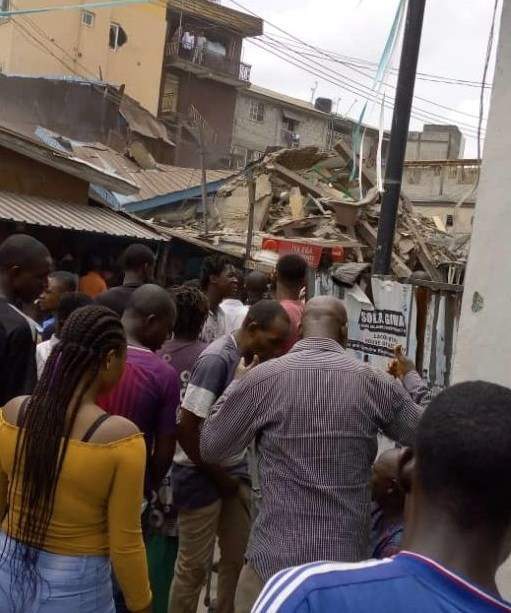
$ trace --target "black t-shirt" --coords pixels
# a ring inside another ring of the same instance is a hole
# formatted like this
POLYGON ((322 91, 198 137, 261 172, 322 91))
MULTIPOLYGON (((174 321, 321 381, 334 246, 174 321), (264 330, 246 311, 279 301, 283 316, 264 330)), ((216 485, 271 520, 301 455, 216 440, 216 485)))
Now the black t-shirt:
POLYGON ((121 318, 129 302, 134 291, 139 288, 142 284, 128 284, 126 285, 118 286, 110 289, 96 297, 96 304, 107 307, 115 311, 121 318))
POLYGON ((0 406, 2 406, 14 397, 31 394, 37 381, 37 374, 35 352, 36 346, 31 327, 25 318, 13 308, 9 304, 5 298, 0 298, 0 406))

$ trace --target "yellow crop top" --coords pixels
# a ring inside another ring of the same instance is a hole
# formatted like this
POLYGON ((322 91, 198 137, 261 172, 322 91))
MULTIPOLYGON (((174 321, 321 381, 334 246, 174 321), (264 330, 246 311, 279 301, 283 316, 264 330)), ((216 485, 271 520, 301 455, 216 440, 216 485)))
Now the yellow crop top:
MULTIPOLYGON (((135 612, 150 605, 151 597, 145 549, 142 537, 140 517, 143 493, 146 453, 143 435, 137 434, 111 443, 99 444, 70 439, 60 478, 57 487, 54 508, 44 547, 46 551, 67 556, 86 555, 100 555, 109 556, 129 609, 135 612)), ((11 479, 18 427, 8 423, 0 412, 0 516, 4 515, 7 504, 8 485, 11 479)), ((15 493, 14 503, 2 525, 2 529, 7 533, 7 525, 14 526, 11 535, 15 538, 18 524, 21 493, 19 488, 15 493)))

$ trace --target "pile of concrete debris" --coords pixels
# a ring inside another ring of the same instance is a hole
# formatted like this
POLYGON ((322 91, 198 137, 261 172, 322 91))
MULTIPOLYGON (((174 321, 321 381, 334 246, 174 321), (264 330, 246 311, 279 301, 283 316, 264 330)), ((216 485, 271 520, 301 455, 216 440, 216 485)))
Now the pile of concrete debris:
MULTIPOLYGON (((217 194, 215 205, 218 224, 221 228, 222 240, 242 244, 246 239, 248 220, 250 183, 255 181, 254 237, 255 245, 262 237, 270 235, 287 239, 306 241, 325 246, 339 245, 343 247, 346 261, 371 262, 375 248, 380 208, 380 195, 375 186, 375 177, 365 169, 362 174, 363 197, 360 197, 359 181, 351 179, 352 155, 340 142, 332 152, 323 152, 314 147, 280 150, 270 153, 225 184, 217 194)), ((402 193, 391 270, 399 279, 408 278, 414 271, 423 270, 434 281, 457 281, 452 276, 452 269, 462 270, 467 257, 468 241, 458 242, 438 228, 434 221, 415 212, 406 196, 402 193)))

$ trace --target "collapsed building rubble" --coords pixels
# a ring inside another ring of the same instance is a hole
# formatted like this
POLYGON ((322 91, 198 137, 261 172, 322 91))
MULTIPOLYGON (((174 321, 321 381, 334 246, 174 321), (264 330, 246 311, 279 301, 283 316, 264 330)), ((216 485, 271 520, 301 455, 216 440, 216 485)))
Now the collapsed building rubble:
MULTIPOLYGON (((264 261, 270 251, 276 251, 280 244, 298 243, 322 250, 322 255, 330 255, 331 263, 346 262, 368 263, 372 261, 376 244, 381 198, 375 186, 375 180, 366 169, 362 174, 363 194, 361 198, 358 179, 351 180, 352 161, 350 152, 339 142, 334 151, 324 152, 314 147, 283 149, 268 153, 264 157, 224 184, 218 191, 214 205, 210 207, 210 228, 215 228, 204 239, 217 244, 245 246, 249 214, 249 182, 255 181, 254 228, 252 242, 252 258, 264 261)), ((430 280, 440 282, 459 282, 466 262, 468 247, 468 238, 456 238, 440 230, 432 219, 423 216, 414 211, 406 195, 401 194, 391 270, 397 279, 408 279, 415 271, 424 271, 430 280)), ((194 226, 182 231, 200 233, 201 223, 197 221, 194 226)))

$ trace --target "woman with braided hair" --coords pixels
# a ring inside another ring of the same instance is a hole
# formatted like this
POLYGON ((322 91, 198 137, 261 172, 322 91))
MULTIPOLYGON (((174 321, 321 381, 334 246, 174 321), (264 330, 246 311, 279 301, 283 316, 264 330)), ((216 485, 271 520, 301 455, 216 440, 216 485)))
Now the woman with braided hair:
POLYGON ((144 439, 134 424, 123 417, 107 415, 96 403, 96 395, 109 391, 118 381, 123 371, 126 352, 126 338, 119 319, 112 311, 100 306, 86 306, 76 311, 69 317, 31 397, 13 399, 4 408, 0 416, 0 517, 4 517, 0 537, 0 612, 72 613, 114 613, 110 568, 110 559, 130 611, 151 611, 151 595, 140 521, 146 453, 144 439))

